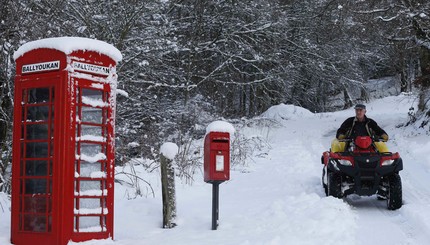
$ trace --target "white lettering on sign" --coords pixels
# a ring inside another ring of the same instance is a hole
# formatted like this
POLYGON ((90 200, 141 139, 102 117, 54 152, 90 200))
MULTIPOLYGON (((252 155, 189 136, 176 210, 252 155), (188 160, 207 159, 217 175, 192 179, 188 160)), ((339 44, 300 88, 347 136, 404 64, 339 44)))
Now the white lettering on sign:
POLYGON ((78 62, 74 61, 72 64, 72 68, 75 70, 92 73, 103 75, 109 75, 110 71, 110 68, 108 67, 95 65, 86 63, 78 62))
POLYGON ((216 155, 216 169, 214 170, 219 171, 224 171, 224 156, 222 155, 216 155))
POLYGON ((60 67, 60 61, 52 61, 50 62, 46 62, 33 64, 23 65, 22 68, 22 73, 30 73, 43 71, 58 70, 60 67))

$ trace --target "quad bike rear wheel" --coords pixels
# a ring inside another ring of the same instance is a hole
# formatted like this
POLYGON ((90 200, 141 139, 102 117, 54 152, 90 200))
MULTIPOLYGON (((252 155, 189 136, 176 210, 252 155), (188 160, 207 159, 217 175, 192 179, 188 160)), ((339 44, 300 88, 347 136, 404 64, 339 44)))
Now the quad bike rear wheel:
POLYGON ((389 176, 388 177, 388 181, 389 187, 387 191, 387 208, 390 210, 395 210, 401 208, 402 204, 402 187, 400 175, 397 173, 395 173, 389 176))

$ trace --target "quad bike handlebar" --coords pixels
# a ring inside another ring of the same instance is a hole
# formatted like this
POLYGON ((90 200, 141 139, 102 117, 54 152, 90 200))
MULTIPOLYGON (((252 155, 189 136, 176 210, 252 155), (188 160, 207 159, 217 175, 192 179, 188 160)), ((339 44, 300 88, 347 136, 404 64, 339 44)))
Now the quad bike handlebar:
POLYGON ((365 151, 373 149, 377 152, 381 150, 384 152, 389 151, 386 148, 385 144, 379 142, 385 142, 385 141, 382 137, 374 136, 357 136, 355 139, 351 138, 347 138, 338 140, 338 142, 340 142, 344 144, 343 148, 348 151, 352 152, 358 150, 365 150, 365 151))
MULTIPOLYGON (((383 137, 377 136, 373 136, 369 137, 371 138, 373 142, 388 142, 382 138, 383 137)), ((342 139, 338 139, 339 142, 352 142, 356 139, 350 138, 346 138, 342 139)))

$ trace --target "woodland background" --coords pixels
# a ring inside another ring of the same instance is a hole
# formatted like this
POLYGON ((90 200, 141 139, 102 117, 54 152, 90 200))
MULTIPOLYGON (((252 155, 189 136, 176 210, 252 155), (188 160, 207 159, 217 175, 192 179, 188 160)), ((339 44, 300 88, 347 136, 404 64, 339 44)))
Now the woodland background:
POLYGON ((422 127, 428 127, 430 91, 430 2, 426 0, 362 0, 352 1, 330 0, 161 0, 157 1, 139 0, 0 0, 0 191, 10 192, 10 184, 13 96, 15 64, 12 56, 19 46, 29 41, 57 36, 78 36, 99 39, 112 44, 122 52, 124 59, 118 66, 119 88, 126 92, 118 96, 116 127, 116 164, 121 165, 134 158, 157 158, 160 144, 170 140, 180 146, 179 168, 199 164, 198 148, 191 147, 193 140, 203 137, 205 128, 209 121, 222 118, 242 126, 274 104, 284 103, 301 106, 315 112, 332 111, 350 107, 357 102, 366 102, 373 91, 369 91, 368 83, 376 79, 388 79, 390 86, 381 88, 392 94, 415 92, 419 101, 419 108, 411 108, 409 124, 418 120, 422 127))

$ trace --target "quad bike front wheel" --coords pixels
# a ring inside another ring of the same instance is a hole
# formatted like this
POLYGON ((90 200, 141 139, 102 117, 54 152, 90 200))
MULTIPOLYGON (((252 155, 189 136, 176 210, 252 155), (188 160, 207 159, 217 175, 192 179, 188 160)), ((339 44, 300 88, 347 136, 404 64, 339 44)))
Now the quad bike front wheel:
POLYGON ((387 208, 390 210, 395 210, 401 208, 402 204, 402 187, 400 175, 396 173, 389 176, 388 177, 388 184, 389 186, 387 192, 387 208))
POLYGON ((331 196, 338 198, 342 198, 341 182, 342 180, 341 176, 339 173, 331 172, 333 171, 328 171, 327 176, 327 183, 328 195, 331 196))
POLYGON ((322 183, 325 193, 326 196, 328 196, 328 187, 325 180, 327 179, 326 174, 326 170, 327 169, 323 168, 322 173, 322 183))

